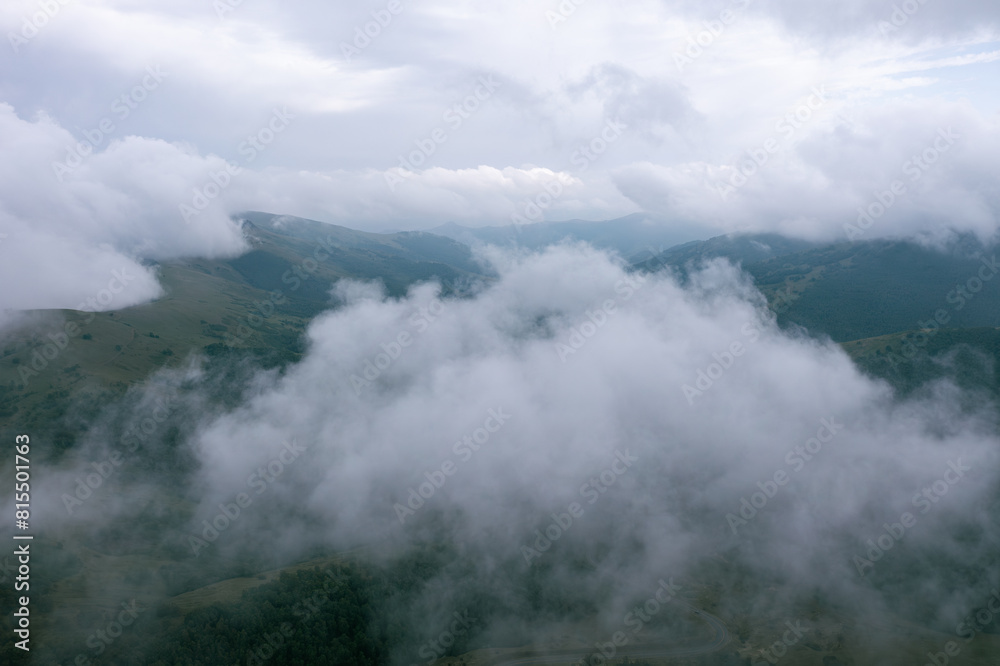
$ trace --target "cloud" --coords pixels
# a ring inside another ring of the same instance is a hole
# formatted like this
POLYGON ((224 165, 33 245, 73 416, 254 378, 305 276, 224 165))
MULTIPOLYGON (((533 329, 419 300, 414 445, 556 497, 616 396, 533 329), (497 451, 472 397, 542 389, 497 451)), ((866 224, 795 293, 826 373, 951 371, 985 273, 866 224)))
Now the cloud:
MULTIPOLYGON (((997 229, 997 94, 986 82, 996 79, 998 6, 986 0, 899 2, 864 1, 812 3, 754 0, 722 32, 715 22, 738 2, 585 3, 554 27, 545 13, 559 4, 458 2, 409 5, 349 60, 343 51, 385 5, 243 3, 221 17, 207 3, 188 0, 154 8, 129 0, 67 3, 29 38, 1 51, 0 278, 8 285, 0 309, 79 307, 130 277, 108 309, 158 297, 155 263, 190 256, 231 257, 245 248, 230 214, 256 208, 368 229, 502 223, 543 194, 559 188, 545 219, 611 218, 640 210, 716 232, 769 231, 829 240, 892 235, 942 235, 958 229, 990 239, 997 229), (502 86, 404 178, 396 170, 485 77, 494 76, 502 86), (618 141, 583 170, 572 156, 616 118, 629 127, 618 141), (268 123, 284 109, 295 118, 279 138, 268 123), (265 135, 274 139, 249 160, 246 144, 265 135), (144 86, 150 68, 162 68, 163 86, 144 86), (124 95, 135 104, 123 118, 114 109, 124 95), (116 126, 86 146, 106 118, 116 126), (180 206, 205 209, 184 218, 180 206)), ((744 580, 793 582, 782 590, 816 591, 862 614, 885 607, 944 620, 980 596, 955 572, 982 571, 997 549, 998 533, 983 511, 997 480, 994 422, 945 381, 902 403, 883 385, 859 374, 838 346, 777 329, 748 279, 722 263, 709 266, 682 287, 666 273, 639 280, 616 261, 585 247, 558 247, 539 255, 488 254, 501 278, 463 299, 442 299, 432 284, 393 301, 371 285, 341 285, 342 306, 313 322, 306 359, 289 369, 213 384, 195 370, 157 378, 195 392, 178 407, 180 430, 156 429, 150 441, 185 456, 182 476, 159 481, 191 511, 158 506, 173 553, 274 461, 292 438, 307 449, 264 484, 268 494, 210 547, 228 554, 259 552, 262 540, 288 560, 322 547, 374 546, 386 558, 425 541, 455 544, 471 567, 428 582, 417 612, 483 587, 514 608, 521 588, 578 595, 612 625, 631 599, 660 577, 748 572, 744 580), (572 512, 573 523, 547 548, 545 533, 572 512), (898 543, 894 534, 906 511, 917 519, 898 543), (939 486, 959 460, 974 470, 939 486), (868 542, 893 546, 873 559, 868 542)), ((82 469, 104 453, 118 421, 154 412, 157 387, 113 407, 75 454, 82 469)), ((3 34, 23 32, 40 5, 18 0, 0 8, 3 34)), ((123 478, 132 495, 152 501, 162 491, 138 464, 123 478)), ((52 526, 107 527, 94 504, 52 526)), ((743 615, 767 606, 767 592, 722 601, 743 615)), ((79 468, 51 476, 51 498, 74 487, 79 468)), ((106 502, 107 515, 132 521, 140 504, 106 502)))
POLYGON ((667 128, 690 122, 694 112, 686 95, 672 79, 650 80, 620 65, 606 63, 596 67, 578 84, 570 87, 569 93, 578 99, 587 93, 592 93, 603 102, 605 116, 608 120, 621 121, 631 129, 641 131, 645 137, 654 138, 667 128))
MULTIPOLYGON (((705 235, 734 231, 771 232, 828 240, 973 232, 988 241, 996 232, 998 201, 989 175, 997 169, 998 123, 967 102, 901 100, 857 107, 826 86, 817 87, 719 162, 693 161, 670 165, 634 161, 604 171, 604 162, 642 133, 656 133, 691 116, 677 97, 671 110, 636 106, 642 86, 655 85, 613 68, 595 71, 578 92, 613 86, 620 92, 608 98, 608 113, 627 116, 635 125, 584 170, 572 163, 561 169, 538 167, 415 168, 412 158, 406 168, 313 171, 265 165, 247 159, 244 149, 238 161, 202 155, 187 145, 134 136, 101 136, 88 129, 82 142, 43 114, 32 121, 22 120, 9 105, 0 108, 0 131, 15 149, 3 163, 3 247, 12 259, 4 264, 11 279, 37 265, 69 266, 72 271, 49 271, 6 297, 4 309, 72 308, 105 288, 113 270, 127 269, 139 277, 113 307, 143 302, 160 294, 153 272, 142 263, 191 256, 231 256, 243 250, 242 237, 230 216, 246 209, 276 211, 367 229, 431 227, 450 220, 468 224, 505 224, 543 196, 545 219, 606 219, 643 209, 663 219, 681 219, 705 228, 705 235)), ((272 150, 269 143, 251 151, 254 157, 272 150)), ((272 133, 267 136, 276 145, 289 135, 272 133)), ((422 151, 417 140, 403 156, 422 151)))
POLYGON ((742 0, 715 0, 707 3, 684 0, 662 0, 665 7, 694 15, 715 16, 725 8, 748 7, 747 11, 755 16, 776 21, 792 34, 810 39, 814 43, 826 41, 892 39, 908 42, 918 42, 924 40, 940 40, 991 30, 996 31, 1000 24, 1000 13, 995 5, 987 0, 962 0, 945 4, 930 0, 910 0, 906 2, 888 3, 871 0, 849 0, 845 2, 818 2, 807 9, 792 0, 768 0, 749 2, 742 0))
MULTIPOLYGON (((238 161, 199 153, 185 144, 102 131, 100 122, 77 138, 46 115, 25 121, 8 105, 0 105, 0 135, 11 149, 0 162, 0 233, 5 234, 0 249, 7 256, 0 273, 9 282, 21 285, 0 299, 0 309, 74 308, 105 289, 115 270, 136 276, 108 307, 115 309, 147 301, 161 294, 154 270, 147 264, 190 256, 209 257, 234 256, 245 249, 241 232, 230 216, 248 209, 279 211, 367 229, 400 226, 401 219, 416 227, 434 226, 453 219, 469 223, 508 223, 513 212, 557 183, 563 194, 551 205, 551 214, 569 217, 608 216, 632 207, 601 175, 584 179, 542 168, 487 167, 453 170, 434 167, 403 173, 394 167, 383 171, 309 171, 263 166, 251 160, 269 149, 270 144, 245 144, 238 161)), ((272 132, 264 137, 276 143, 284 137, 272 132)), ((281 123, 263 123, 259 135, 281 123)))
POLYGON ((512 215, 523 211, 525 204, 553 190, 562 192, 546 209, 547 219, 604 219, 635 211, 635 206, 625 199, 602 174, 581 176, 542 168, 497 168, 481 166, 471 169, 450 170, 437 167, 403 173, 394 168, 385 171, 297 173, 275 170, 262 173, 250 173, 240 181, 239 197, 233 199, 232 208, 275 210, 349 226, 371 229, 398 228, 402 219, 411 228, 431 227, 449 221, 476 226, 492 224, 510 224, 512 215))
POLYGON ((937 235, 951 230, 974 233, 987 241, 997 233, 997 212, 1000 206, 994 187, 981 175, 996 170, 1000 129, 995 118, 984 117, 966 103, 926 102, 908 100, 855 110, 831 119, 829 109, 814 112, 802 105, 804 123, 796 122, 794 114, 779 119, 769 133, 764 133, 725 163, 692 162, 674 166, 641 163, 618 168, 614 181, 621 191, 643 209, 669 216, 685 216, 722 231, 772 231, 824 240, 842 240, 888 236, 937 235))
MULTIPOLYGON (((423 590, 429 608, 471 584, 511 603, 514 582, 544 570, 544 587, 559 591, 567 579, 612 627, 646 583, 666 576, 741 575, 746 580, 781 580, 788 598, 816 593, 861 615, 881 608, 949 622, 954 609, 972 606, 980 588, 952 571, 984 571, 1000 538, 994 525, 981 522, 977 507, 988 501, 1000 473, 990 415, 962 407, 961 396, 945 381, 908 402, 897 401, 887 386, 862 375, 838 346, 779 329, 747 277, 723 262, 708 265, 682 288, 668 274, 630 275, 615 260, 586 247, 562 246, 537 255, 491 255, 501 279, 465 299, 441 299, 435 285, 416 286, 405 299, 385 299, 376 288, 342 285, 341 308, 323 315, 309 329, 309 354, 284 374, 262 373, 236 409, 203 416, 188 432, 197 470, 182 486, 195 507, 187 521, 169 532, 170 547, 187 551, 224 504, 264 477, 268 499, 248 506, 235 524, 202 545, 229 557, 265 542, 292 559, 316 546, 338 550, 370 545, 379 558, 394 556, 427 539, 458 545, 472 571, 443 572, 423 590), (920 592, 892 583, 920 576, 920 592), (929 558, 942 558, 933 571, 919 565, 929 558), (293 440, 302 451, 280 457, 293 440), (883 546, 872 556, 868 540, 883 546), (905 522, 905 538, 892 531, 905 522)), ((723 603, 739 614, 766 598, 764 591, 735 594, 723 603)))
MULTIPOLYGON (((553 26, 546 13, 552 8, 527 2, 421 4, 384 17, 385 5, 338 7, 311 1, 289 9, 243 2, 221 16, 210 6, 192 1, 155 9, 123 1, 66 5, 17 50, 0 51, 11 75, 0 96, 23 116, 41 117, 80 140, 106 117, 114 119, 119 163, 156 151, 160 185, 182 179, 187 195, 224 161, 245 168, 244 176, 217 199, 217 216, 256 207, 370 229, 433 226, 443 221, 500 224, 536 193, 519 186, 545 172, 582 184, 546 211, 546 219, 617 217, 641 209, 684 216, 711 231, 746 228, 832 237, 881 184, 859 177, 881 175, 906 159, 894 152, 920 149, 932 122, 953 122, 992 146, 998 97, 984 84, 998 65, 996 9, 986 2, 924 3, 895 30, 880 34, 878 20, 892 20, 893 6, 871 1, 801 7, 784 1, 692 3, 651 0, 632 5, 587 3, 553 26), (776 134, 776 122, 824 85, 831 97, 770 166, 723 206, 714 189, 729 177, 741 156, 776 134), (448 137, 420 161, 417 176, 388 193, 379 183, 438 128, 448 137), (583 174, 573 156, 616 118, 630 129, 583 174), (292 126, 248 164, 242 148, 263 129, 276 108, 294 115, 292 126), (502 85, 455 129, 443 118, 472 93, 485 75, 502 85), (150 66, 164 73, 163 82, 121 120, 110 109, 144 79, 150 66), (853 143, 868 135, 881 137, 883 151, 871 155, 853 143), (859 169, 845 168, 841 155, 860 160, 859 169), (724 8, 735 16, 720 24, 724 8)), ((919 232, 945 219, 986 235, 996 207, 985 185, 994 166, 977 142, 960 150, 982 153, 956 171, 931 175, 868 234, 919 232)), ((16 33, 37 9, 33 2, 5 4, 0 25, 16 33)), ((184 234, 210 254, 226 243, 215 234, 184 234)), ((81 168, 92 178, 121 178, 126 174, 102 171, 104 157, 81 168)), ((114 243, 135 244, 138 233, 113 226, 114 243)))
POLYGON ((97 297, 122 270, 132 277, 107 307, 119 308, 150 300, 161 293, 153 271, 142 262, 195 255, 204 256, 234 255, 243 248, 240 232, 223 214, 207 214, 198 226, 187 226, 178 212, 178 204, 190 196, 188 188, 207 175, 221 161, 201 158, 163 141, 127 137, 117 140, 103 150, 95 151, 90 143, 80 142, 43 115, 31 122, 20 119, 9 105, 0 105, 0 135, 11 149, 0 162, 0 229, 6 236, 0 250, 5 255, 0 272, 6 284, 17 284, 19 288, 6 291, 0 303, 2 309, 78 308, 80 303, 97 297))

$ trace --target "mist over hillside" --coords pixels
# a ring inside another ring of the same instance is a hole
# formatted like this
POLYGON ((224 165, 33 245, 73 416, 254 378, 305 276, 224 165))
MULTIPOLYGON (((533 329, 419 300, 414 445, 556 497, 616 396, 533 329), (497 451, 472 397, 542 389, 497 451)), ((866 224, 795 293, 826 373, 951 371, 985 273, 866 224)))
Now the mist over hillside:
MULTIPOLYGON (((429 557, 418 585, 388 597, 379 607, 408 629, 382 648, 393 663, 406 663, 452 614, 472 608, 478 624, 463 641, 463 651, 494 645, 546 645, 572 624, 590 616, 598 636, 619 632, 631 606, 656 593, 660 579, 677 586, 679 597, 735 622, 749 639, 761 623, 810 608, 809 630, 829 637, 812 641, 821 654, 839 655, 835 634, 889 615, 947 632, 996 580, 979 572, 989 571, 999 536, 989 517, 996 508, 996 406, 963 399, 962 391, 946 381, 903 399, 884 382, 864 376, 840 346, 783 328, 748 274, 717 258, 681 278, 667 267, 657 272, 633 271, 620 260, 584 245, 559 245, 526 255, 493 248, 478 256, 499 279, 478 282, 468 294, 445 296, 435 282, 414 285, 403 297, 388 296, 380 283, 341 279, 332 293, 338 306, 309 323, 302 356, 282 371, 227 368, 232 361, 194 356, 99 411, 38 493, 48 501, 36 509, 47 532, 110 553, 58 584, 72 590, 128 553, 159 573, 119 584, 118 596, 139 594, 154 609, 194 586, 342 552, 392 571, 429 557), (86 476, 122 458, 108 481, 87 497, 86 476), (143 414, 164 415, 149 434, 143 433, 143 414)), ((699 635, 698 623, 676 607, 633 645, 651 651, 669 636, 699 635)), ((866 642, 865 653, 899 649, 894 637, 866 642)), ((152 659, 134 641, 127 644, 133 659, 152 659)))
POLYGON ((623 218, 598 222, 576 221, 511 224, 495 227, 464 227, 453 222, 428 229, 429 233, 448 237, 470 246, 489 245, 537 250, 565 241, 585 242, 597 248, 613 251, 628 259, 634 259, 657 255, 664 250, 699 237, 702 231, 690 225, 667 223, 644 214, 635 214, 623 218))
POLYGON ((629 3, 374 0, 362 3, 205 1, 6 0, 0 13, 0 351, 0 515, 0 666, 913 666, 997 666, 1000 649, 1000 95, 1000 5, 994 1, 637 0, 629 3))

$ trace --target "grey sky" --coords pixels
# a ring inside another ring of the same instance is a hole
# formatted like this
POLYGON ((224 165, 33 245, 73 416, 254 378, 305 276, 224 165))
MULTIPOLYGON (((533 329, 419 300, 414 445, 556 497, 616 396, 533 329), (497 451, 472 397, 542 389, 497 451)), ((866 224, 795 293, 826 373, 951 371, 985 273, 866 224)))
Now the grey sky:
MULTIPOLYGON (((4 307, 66 307, 98 289, 104 274, 139 259, 239 251, 240 239, 227 217, 246 208, 296 214, 363 229, 429 228, 441 223, 502 224, 555 180, 564 188, 544 219, 606 219, 645 210, 665 222, 701 224, 707 236, 734 230, 774 230, 811 237, 844 238, 844 226, 898 179, 908 186, 865 236, 930 232, 952 227, 988 236, 996 230, 998 147, 998 6, 991 2, 888 2, 673 2, 451 2, 335 4, 302 1, 290 7, 250 0, 165 2, 11 0, 0 9, 5 45, 0 51, 0 171, 0 227, 5 281, 29 264, 77 264, 50 239, 57 235, 88 259, 76 279, 0 303, 4 307), (903 175, 908 158, 922 154, 949 126, 960 139, 916 180, 903 175), (598 138, 614 120, 628 126, 612 144, 598 138), (751 156, 767 145, 767 163, 755 169, 751 156), (757 172, 730 192, 740 169, 757 172), (185 220, 181 206, 206 208, 185 220), (578 150, 588 145, 598 150, 584 160, 578 150), (268 131, 278 112, 282 131, 268 131)), ((151 280, 133 295, 141 301, 156 290, 151 280)))

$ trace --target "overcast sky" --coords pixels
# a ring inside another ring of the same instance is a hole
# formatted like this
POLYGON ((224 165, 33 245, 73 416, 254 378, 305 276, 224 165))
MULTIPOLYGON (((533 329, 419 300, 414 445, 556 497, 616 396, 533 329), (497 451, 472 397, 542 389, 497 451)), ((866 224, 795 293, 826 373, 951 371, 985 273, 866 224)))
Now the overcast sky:
MULTIPOLYGON (((548 191, 557 195, 537 219, 608 219, 643 210, 666 224, 701 224, 705 237, 736 230, 772 230, 815 238, 846 238, 844 224, 857 222, 859 208, 893 197, 888 211, 865 231, 865 238, 957 228, 988 237, 995 231, 998 211, 1000 6, 991 0, 821 1, 804 6, 789 0, 573 2, 298 2, 286 7, 255 0, 180 0, 160 4, 130 0, 7 0, 0 8, 5 44, 0 56, 0 243, 5 279, 47 262, 79 276, 76 291, 60 284, 5 299, 4 307, 73 307, 116 269, 139 259, 236 252, 241 242, 228 216, 247 208, 300 215, 362 229, 420 229, 451 221, 470 225, 505 224, 548 191)), ((133 293, 140 300, 155 293, 155 280, 133 293)))
MULTIPOLYGON (((73 308, 128 275, 113 309, 156 297, 161 287, 143 260, 235 254, 244 248, 231 214, 250 209, 303 216, 360 229, 425 229, 450 221, 468 225, 507 224, 531 202, 548 202, 541 219, 608 219, 643 211, 663 225, 697 226, 705 238, 732 231, 776 231, 811 239, 847 240, 863 209, 873 216, 860 238, 970 231, 993 239, 1000 207, 1000 2, 989 0, 748 0, 692 1, 504 0, 340 3, 188 0, 154 3, 128 0, 4 0, 0 10, 0 243, 0 308, 73 308)), ((267 460, 286 436, 310 443, 310 456, 272 489, 273 508, 241 523, 279 549, 408 539, 438 515, 486 581, 494 564, 528 566, 521 547, 579 492, 579 484, 629 447, 644 460, 561 546, 592 553, 608 542, 605 572, 629 572, 622 603, 647 580, 685 570, 744 539, 759 549, 744 562, 752 573, 782 572, 804 589, 868 600, 867 584, 851 560, 913 497, 961 457, 977 471, 914 530, 877 572, 903 572, 907 561, 948 561, 912 593, 939 604, 945 618, 975 604, 979 590, 954 579, 987 561, 1000 539, 987 507, 998 479, 992 420, 962 412, 952 386, 938 383, 910 402, 894 403, 886 385, 862 376, 839 347, 778 330, 762 298, 736 269, 713 264, 683 287, 664 272, 640 289, 618 290, 628 276, 620 262, 584 247, 558 247, 529 258, 489 251, 501 279, 469 299, 443 302, 441 319, 372 385, 358 391, 351 380, 393 335, 410 332, 412 312, 440 300, 433 284, 391 301, 359 285, 340 285, 346 305, 313 322, 307 357, 285 375, 263 373, 238 410, 201 417, 190 445, 202 466, 185 498, 198 505, 192 530, 244 482, 248 461, 267 460), (451 446, 499 407, 512 413, 510 423, 413 522, 403 525, 394 507, 422 477, 458 455, 451 446), (739 537, 726 518, 831 417, 844 425, 842 435, 739 537), (736 342, 747 349, 723 376, 696 398, 683 389, 736 342), (567 358, 561 350, 604 298, 615 299, 601 330, 567 358), (980 524, 976 548, 960 541, 980 524)), ((104 459, 111 438, 95 430, 81 449, 80 466, 104 459)), ((96 519, 128 524, 145 505, 130 501, 96 519)), ((77 470, 49 481, 71 489, 77 470)), ((597 573, 580 590, 605 584, 597 573)))

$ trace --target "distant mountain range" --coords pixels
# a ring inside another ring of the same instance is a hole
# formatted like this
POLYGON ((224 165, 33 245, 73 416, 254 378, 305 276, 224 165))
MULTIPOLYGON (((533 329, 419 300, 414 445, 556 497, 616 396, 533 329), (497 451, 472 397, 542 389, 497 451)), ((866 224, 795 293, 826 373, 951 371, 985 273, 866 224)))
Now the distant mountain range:
POLYGON ((381 281, 389 295, 400 296, 414 283, 437 279, 448 293, 484 276, 469 247, 444 237, 420 232, 372 234, 305 219, 252 212, 241 217, 249 251, 232 259, 186 259, 155 264, 165 295, 154 302, 99 314, 70 311, 36 311, 20 329, 6 332, 0 348, 0 420, 14 419, 24 427, 55 422, 69 404, 68 396, 75 396, 76 405, 99 403, 107 391, 119 394, 160 367, 175 365, 197 349, 213 356, 249 353, 266 365, 296 361, 304 350, 302 335, 311 318, 333 306, 329 291, 340 278, 381 281), (53 341, 69 324, 75 325, 64 349, 51 358, 53 341))
POLYGON ((160 367, 177 363, 195 349, 213 356, 249 353, 268 366, 297 360, 303 351, 303 331, 315 315, 334 306, 329 293, 338 279, 380 280, 389 295, 401 296, 411 284, 436 279, 447 293, 461 293, 470 282, 493 279, 474 258, 470 244, 490 243, 536 249, 567 240, 588 243, 634 259, 633 269, 660 270, 667 265, 682 274, 712 258, 724 258, 742 265, 768 299, 783 326, 802 326, 813 335, 828 336, 843 345, 864 368, 905 388, 942 373, 940 360, 959 347, 980 350, 990 362, 1000 363, 1000 287, 995 251, 967 238, 945 251, 903 241, 880 240, 822 245, 771 234, 722 236, 663 247, 686 232, 657 226, 641 214, 604 222, 573 222, 474 229, 447 224, 432 232, 368 233, 295 217, 252 212, 240 216, 249 251, 233 259, 187 259, 156 264, 166 295, 154 302, 98 315, 69 311, 38 312, 21 330, 7 332, 0 351, 0 420, 15 416, 22 425, 55 421, 68 397, 86 389, 98 397, 102 391, 120 392, 160 367), (77 336, 53 360, 41 356, 54 332, 62 331, 68 321, 79 324, 77 336), (942 332, 903 357, 909 342, 922 340, 918 330, 938 325, 942 332))
POLYGON ((680 245, 636 266, 652 270, 668 265, 683 275, 708 260, 721 257, 740 264, 751 275, 783 326, 800 326, 815 336, 827 336, 840 343, 866 373, 889 381, 900 393, 909 393, 936 379, 948 377, 968 389, 980 389, 1000 398, 1000 282, 1000 267, 997 263, 1000 248, 984 246, 972 238, 961 238, 946 248, 930 248, 909 241, 887 240, 819 245, 772 235, 726 236, 680 245))
POLYGON ((682 225, 670 224, 641 213, 637 213, 621 218, 598 222, 576 220, 561 222, 547 222, 516 226, 512 225, 496 227, 466 227, 451 222, 426 231, 447 237, 470 246, 489 244, 505 247, 519 247, 536 250, 567 240, 573 242, 585 242, 597 248, 616 252, 625 258, 635 261, 651 256, 671 247, 699 238, 699 230, 682 225))
POLYGON ((1000 267, 995 263, 998 248, 984 246, 967 237, 944 249, 930 248, 910 241, 884 240, 820 245, 769 234, 720 237, 670 248, 653 259, 637 264, 640 269, 668 265, 683 272, 710 259, 721 257, 742 265, 771 303, 782 322, 796 324, 840 342, 862 339, 917 329, 943 310, 948 328, 1000 327, 1000 267))
MULTIPOLYGON (((446 293, 460 299, 471 284, 496 278, 475 260, 471 244, 490 242, 535 249, 563 241, 588 242, 633 258, 632 270, 671 270, 683 280, 705 262, 721 258, 740 264, 762 290, 782 326, 839 342, 863 372, 886 381, 902 396, 923 390, 936 379, 949 378, 964 388, 961 405, 975 411, 1000 394, 1000 279, 995 250, 966 238, 943 251, 892 239, 821 245, 770 234, 723 236, 661 248, 675 232, 654 227, 637 216, 601 223, 561 223, 520 230, 445 228, 449 236, 420 232, 373 234, 294 217, 253 212, 239 216, 249 250, 237 258, 179 260, 155 264, 165 295, 156 301, 111 312, 44 311, 32 313, 19 329, 5 331, 0 343, 0 430, 32 433, 32 440, 45 443, 32 462, 44 469, 58 469, 61 459, 71 458, 82 437, 104 437, 125 431, 126 415, 138 411, 139 388, 159 369, 180 366, 193 352, 208 358, 200 367, 213 389, 197 395, 210 408, 239 405, 261 366, 279 373, 305 354, 305 330, 316 315, 335 306, 330 291, 340 278, 380 280, 389 296, 403 295, 411 285, 437 279, 446 293)), ((76 586, 98 580, 139 580, 168 602, 156 607, 155 636, 163 650, 178 646, 177 636, 196 636, 209 645, 218 634, 188 630, 196 620, 217 627, 220 609, 273 608, 242 594, 276 581, 310 590, 323 569, 340 569, 340 584, 351 575, 358 586, 377 578, 352 574, 345 558, 325 556, 284 569, 297 575, 283 576, 278 568, 262 574, 260 563, 231 558, 220 549, 195 561, 171 547, 143 550, 151 534, 191 510, 181 482, 192 463, 185 447, 174 445, 191 436, 185 418, 165 419, 161 447, 146 450, 111 483, 161 477, 169 491, 146 499, 142 533, 131 525, 73 536, 45 548, 35 582, 43 598, 70 617, 86 617, 91 610, 76 586)), ((412 571, 424 571, 441 550, 436 545, 399 565, 400 580, 416 580, 412 571)), ((360 595, 338 594, 344 608, 373 599, 369 590, 360 595)), ((61 632, 49 642, 71 653, 78 645, 60 645, 61 632)))

